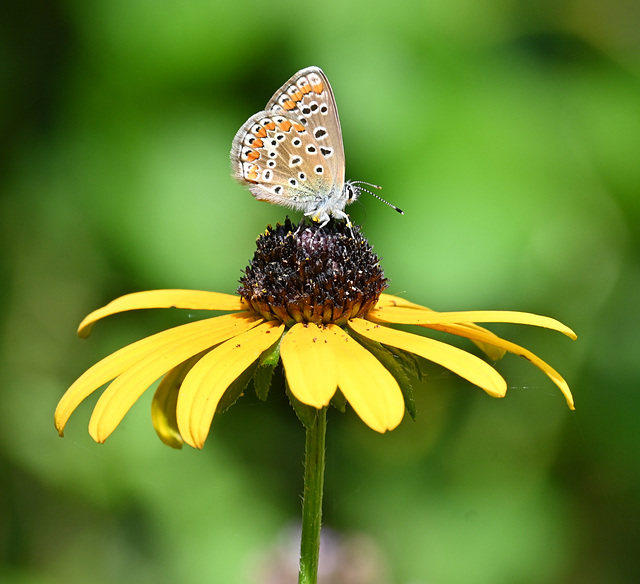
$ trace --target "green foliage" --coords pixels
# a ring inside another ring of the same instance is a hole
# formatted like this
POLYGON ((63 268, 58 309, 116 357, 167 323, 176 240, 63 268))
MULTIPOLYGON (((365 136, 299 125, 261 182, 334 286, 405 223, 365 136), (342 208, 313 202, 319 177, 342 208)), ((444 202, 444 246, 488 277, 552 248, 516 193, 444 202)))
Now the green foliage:
MULTIPOLYGON (((172 451, 157 440, 149 419, 150 389, 104 446, 93 444, 85 433, 94 395, 74 414, 61 441, 50 423, 57 399, 83 370, 118 347, 188 318, 183 311, 138 311, 101 322, 88 340, 77 340, 74 328, 87 313, 123 293, 154 288, 189 288, 233 292, 262 229, 285 218, 284 209, 256 201, 230 178, 228 153, 235 131, 300 67, 320 65, 332 81, 342 122, 348 177, 384 185, 383 196, 406 211, 402 217, 366 194, 347 209, 382 258, 391 292, 439 310, 508 309, 537 312, 560 318, 580 334, 576 344, 542 331, 510 327, 508 337, 535 350, 566 376, 576 397, 576 412, 569 413, 557 391, 523 360, 506 357, 496 365, 511 383, 506 399, 496 401, 441 371, 429 376, 429 384, 412 383, 419 419, 382 436, 370 431, 347 407, 344 415, 328 409, 326 525, 349 532, 356 528, 374 539, 396 582, 553 583, 597 580, 613 584, 640 581, 637 547, 640 521, 637 413, 640 409, 637 323, 640 319, 640 164, 640 56, 634 3, 577 1, 572 3, 396 2, 372 7, 361 2, 295 3, 115 0, 107 2, 40 2, 35 10, 7 9, 0 20, 0 298, 4 301, 0 331, 3 428, 0 436, 1 512, 0 580, 9 582, 142 583, 258 582, 251 558, 279 556, 272 547, 281 526, 298 517, 302 468, 295 460, 285 476, 274 471, 273 458, 248 455, 277 435, 281 448, 273 456, 285 458, 302 430, 275 384, 266 403, 248 393, 232 410, 216 416, 204 452, 172 451), (231 419, 244 431, 238 435, 225 430, 231 419)), ((270 364, 264 362, 255 373, 257 395, 266 397, 270 364)))

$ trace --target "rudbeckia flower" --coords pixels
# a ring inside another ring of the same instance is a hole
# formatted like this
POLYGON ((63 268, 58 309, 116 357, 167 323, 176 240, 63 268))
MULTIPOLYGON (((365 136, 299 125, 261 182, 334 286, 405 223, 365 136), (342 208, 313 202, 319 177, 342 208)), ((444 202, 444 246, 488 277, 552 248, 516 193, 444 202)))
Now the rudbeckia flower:
POLYGON ((417 372, 417 356, 441 365, 494 397, 505 397, 508 384, 493 366, 474 354, 441 341, 389 326, 408 325, 450 333, 471 340, 494 362, 507 352, 522 356, 543 371, 561 391, 571 409, 575 408, 570 388, 559 373, 528 350, 494 334, 477 323, 508 323, 532 325, 558 331, 575 340, 576 333, 555 319, 523 312, 503 311, 438 312, 383 292, 388 286, 376 255, 358 229, 334 222, 324 226, 294 226, 288 221, 260 235, 254 257, 241 279, 237 296, 215 292, 182 290, 155 290, 125 295, 88 315, 79 326, 79 335, 86 338, 97 320, 124 311, 155 308, 171 308, 228 312, 162 331, 122 348, 91 367, 65 392, 55 412, 55 425, 61 436, 72 413, 85 398, 110 381, 95 405, 89 424, 90 435, 98 442, 104 442, 143 392, 161 377, 152 402, 152 420, 159 437, 169 446, 203 448, 215 412, 228 408, 240 396, 251 379, 259 396, 265 398, 274 368, 282 362, 289 398, 304 423, 304 408, 322 409, 331 403, 344 410, 345 399, 364 423, 379 433, 396 428, 407 410, 412 416, 411 375, 417 372))

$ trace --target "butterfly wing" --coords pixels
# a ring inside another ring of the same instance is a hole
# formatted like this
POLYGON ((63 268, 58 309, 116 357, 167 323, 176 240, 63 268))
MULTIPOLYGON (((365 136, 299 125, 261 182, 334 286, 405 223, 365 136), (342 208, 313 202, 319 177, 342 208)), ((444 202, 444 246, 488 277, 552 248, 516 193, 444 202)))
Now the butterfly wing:
POLYGON ((255 198, 302 211, 325 224, 330 215, 347 217, 342 211, 347 201, 344 192, 344 153, 340 125, 333 93, 325 74, 318 67, 309 67, 298 72, 277 91, 268 103, 265 110, 254 115, 242 126, 235 136, 231 152, 231 161, 235 178, 249 189, 255 198))
POLYGON ((274 95, 268 103, 265 110, 289 115, 297 119, 307 130, 320 147, 327 149, 325 156, 329 172, 334 179, 334 184, 342 190, 345 174, 345 163, 343 143, 338 112, 332 88, 324 72, 318 67, 312 66, 299 71, 286 82, 274 95))

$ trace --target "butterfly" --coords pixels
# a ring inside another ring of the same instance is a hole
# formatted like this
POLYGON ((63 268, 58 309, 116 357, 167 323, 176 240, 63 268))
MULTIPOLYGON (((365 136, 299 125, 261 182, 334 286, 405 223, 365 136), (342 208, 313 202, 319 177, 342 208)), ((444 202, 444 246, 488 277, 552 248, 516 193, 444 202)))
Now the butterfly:
MULTIPOLYGON (((234 178, 249 189, 256 199, 301 211, 324 227, 331 218, 344 219, 351 228, 349 217, 344 211, 345 206, 355 201, 363 190, 362 184, 380 188, 363 181, 345 181, 345 157, 340 122, 332 88, 324 72, 319 67, 311 66, 298 71, 270 99, 265 109, 251 116, 238 131, 233 141, 230 156, 234 178)), ((374 195, 401 213, 401 210, 374 195)))

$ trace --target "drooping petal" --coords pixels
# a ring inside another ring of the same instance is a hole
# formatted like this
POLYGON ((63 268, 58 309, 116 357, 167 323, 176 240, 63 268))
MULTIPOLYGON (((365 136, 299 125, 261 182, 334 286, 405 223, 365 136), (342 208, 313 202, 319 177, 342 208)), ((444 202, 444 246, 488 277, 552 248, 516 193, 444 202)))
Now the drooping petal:
POLYGON ((452 329, 446 325, 438 326, 439 330, 465 337, 473 341, 478 341, 490 345, 492 344, 506 351, 525 358, 541 370, 556 384, 563 394, 568 405, 571 410, 575 410, 573 396, 567 383, 564 379, 557 371, 536 355, 530 351, 516 344, 501 338, 496 335, 490 334, 489 335, 482 331, 468 329, 462 330, 458 328, 452 329))
POLYGON ((187 373, 204 354, 203 352, 188 359, 171 370, 163 377, 156 390, 152 402, 152 422, 157 434, 163 443, 173 448, 181 448, 184 442, 178 430, 176 414, 177 399, 180 386, 187 373))
POLYGON ((290 390, 297 399, 305 404, 318 408, 328 405, 337 388, 338 382, 338 370, 337 363, 327 338, 328 332, 323 328, 313 323, 308 324, 298 323, 287 332, 282 341, 280 348, 280 353, 290 390))
POLYGON ((187 359, 203 351, 256 326, 262 319, 236 313, 185 325, 181 335, 175 337, 173 341, 139 359, 116 378, 105 390, 96 404, 89 422, 89 434, 98 442, 103 442, 113 431, 133 404, 154 381, 171 369, 187 359), (201 322, 207 322, 209 326, 193 327, 201 322))
POLYGON ((140 309, 163 308, 179 308, 195 310, 235 311, 244 310, 248 307, 239 296, 221 293, 205 291, 172 289, 137 292, 125 295, 114 300, 105 306, 98 309, 89 314, 81 323, 78 329, 78 336, 85 338, 90 334, 93 324, 104 317, 121 312, 140 309))
MULTIPOLYGON (((431 309, 417 304, 396 296, 385 294, 381 294, 376 307, 399 307, 425 311, 430 313, 435 312, 431 309)), ((505 353, 503 349, 477 341, 473 341, 491 360, 496 361, 501 359, 505 353)), ((490 335, 494 333, 473 323, 466 323, 452 326, 461 327, 462 329, 469 328, 485 332, 490 335)), ((439 330, 438 326, 432 324, 428 327, 439 330)))
MULTIPOLYGON (((396 381, 388 370, 369 352, 336 325, 331 324, 326 327, 326 337, 338 364, 338 385, 347 400, 361 419, 371 428, 381 433, 395 428, 402 420, 405 411, 403 395, 396 381)), ((318 369, 323 366, 318 364, 318 369)))
POLYGON ((577 338, 576 334, 567 326, 552 318, 525 312, 507 311, 471 311, 445 312, 423 311, 411 308, 392 306, 382 306, 373 309, 367 313, 366 318, 371 321, 398 324, 410 324, 426 326, 444 324, 465 324, 481 322, 523 324, 548 328, 562 333, 573 339, 577 338))
POLYGON ((356 332, 367 338, 385 345, 389 345, 418 355, 426 359, 439 364, 483 389, 490 395, 494 397, 505 397, 507 388, 507 384, 497 371, 484 361, 476 356, 463 350, 448 344, 426 337, 393 329, 360 319, 353 319, 347 324, 356 332))
POLYGON ((95 364, 75 381, 63 396, 57 406, 54 419, 56 428, 62 437, 64 428, 71 414, 86 397, 103 385, 119 375, 149 354, 166 350, 186 334, 198 334, 202 332, 214 334, 226 334, 225 330, 232 335, 238 319, 245 320, 251 318, 250 313, 242 313, 234 315, 226 315, 194 322, 169 329, 140 340, 124 347, 95 364))
POLYGON ((267 321, 221 344, 201 358, 185 377, 178 395, 177 410, 177 423, 182 438, 194 448, 202 448, 207 437, 217 405, 230 384, 244 371, 266 350, 278 341, 284 330, 284 326, 276 321, 267 321))
MULTIPOLYGON (((423 326, 435 330, 443 330, 446 328, 446 332, 469 338, 465 331, 478 331, 498 340, 502 339, 494 333, 478 325, 471 323, 465 324, 435 325, 423 326)), ((474 339, 469 339, 485 353, 490 360, 497 361, 503 357, 506 351, 498 346, 479 341, 474 339)))

